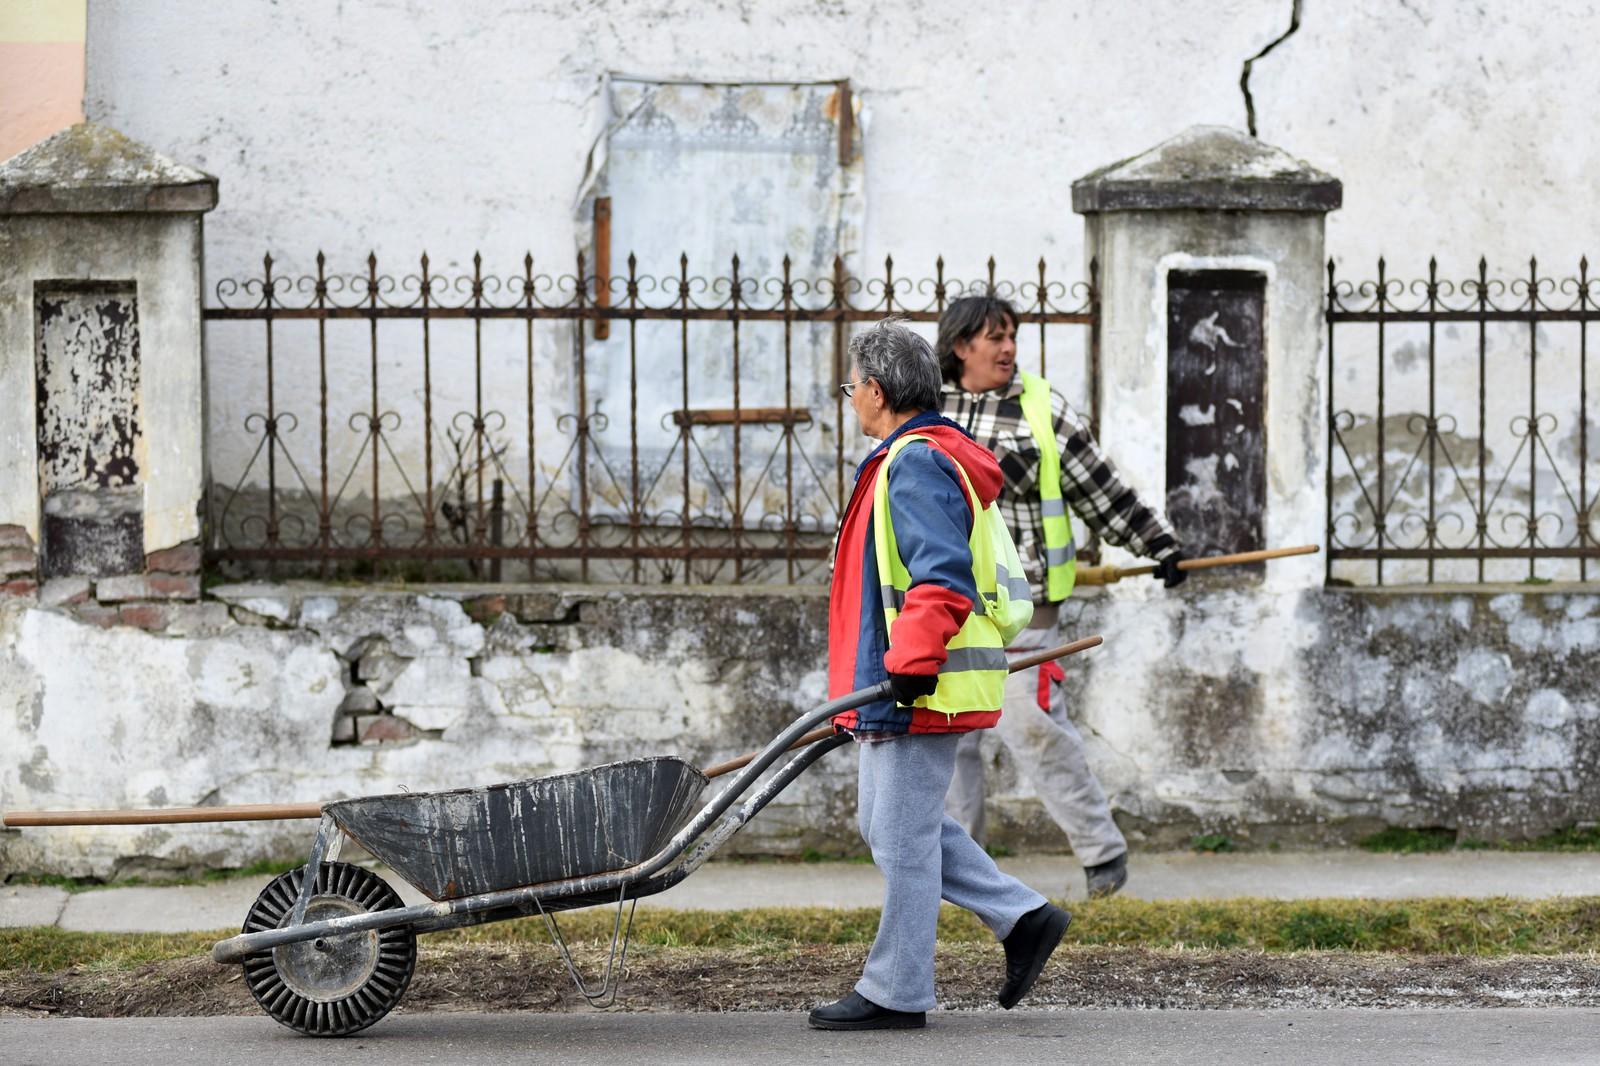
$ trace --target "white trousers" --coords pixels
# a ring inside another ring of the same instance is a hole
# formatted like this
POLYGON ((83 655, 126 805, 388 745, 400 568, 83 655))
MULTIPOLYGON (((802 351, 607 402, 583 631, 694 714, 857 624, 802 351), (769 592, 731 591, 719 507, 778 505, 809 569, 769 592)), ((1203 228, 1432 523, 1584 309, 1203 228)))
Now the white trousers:
MULTIPOLYGON (((1040 708, 1038 699, 1039 667, 1011 674, 1007 679, 1003 712, 995 729, 964 734, 958 747, 954 778, 946 799, 946 810, 981 844, 986 832, 984 765, 979 744, 984 733, 993 733, 1003 744, 1056 823, 1064 830, 1074 852, 1085 866, 1096 866, 1127 852, 1127 842, 1113 820, 1105 793, 1088 765, 1082 738, 1067 715, 1064 685, 1051 683, 1048 714, 1040 708)), ((1061 644, 1058 624, 1025 629, 1012 642, 1008 650, 1019 655, 1061 644)))

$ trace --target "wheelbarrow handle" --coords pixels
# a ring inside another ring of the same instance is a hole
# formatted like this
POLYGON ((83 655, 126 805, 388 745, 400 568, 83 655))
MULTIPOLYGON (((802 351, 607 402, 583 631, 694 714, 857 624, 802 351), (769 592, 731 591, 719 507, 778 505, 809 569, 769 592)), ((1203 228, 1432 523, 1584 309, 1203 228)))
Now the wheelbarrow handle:
MULTIPOLYGON (((1103 644, 1103 638, 1096 635, 1010 661, 1008 665, 1008 673, 1015 673, 1103 644)), ((714 778, 742 768, 760 753, 751 752, 701 770, 707 778, 714 778)), ((785 750, 794 750, 815 743, 835 734, 835 727, 830 723, 804 734, 785 750)), ((850 694, 844 699, 856 701, 851 706, 857 706, 878 697, 877 686, 850 694)))

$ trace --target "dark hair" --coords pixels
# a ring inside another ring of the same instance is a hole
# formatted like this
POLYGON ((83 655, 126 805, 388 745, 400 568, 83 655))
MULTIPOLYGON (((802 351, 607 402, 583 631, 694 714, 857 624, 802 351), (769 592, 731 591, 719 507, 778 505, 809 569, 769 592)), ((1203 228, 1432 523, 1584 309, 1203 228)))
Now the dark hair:
POLYGON ((1008 323, 1015 329, 1018 322, 1017 312, 1008 300, 992 295, 973 295, 959 298, 951 302, 940 316, 934 349, 944 381, 959 382, 963 365, 954 351, 956 345, 967 341, 992 325, 1008 323))
POLYGON ((907 410, 924 411, 938 408, 940 404, 937 362, 927 341, 906 326, 903 319, 890 316, 851 338, 847 353, 864 381, 870 379, 877 381, 890 410, 897 413, 907 410))

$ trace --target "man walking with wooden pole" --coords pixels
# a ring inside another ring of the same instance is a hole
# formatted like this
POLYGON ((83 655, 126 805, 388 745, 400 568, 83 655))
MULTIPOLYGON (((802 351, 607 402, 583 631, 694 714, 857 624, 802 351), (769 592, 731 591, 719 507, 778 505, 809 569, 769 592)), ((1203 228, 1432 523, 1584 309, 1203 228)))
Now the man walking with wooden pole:
MULTIPOLYGON (((1158 576, 1169 589, 1185 580, 1180 544, 1165 517, 1139 500, 1098 447, 1083 420, 1043 378, 1019 371, 1016 365, 1017 314, 1008 301, 989 295, 955 299, 940 317, 936 350, 944 380, 941 399, 943 413, 996 453, 1004 478, 998 503, 1022 557, 1035 602, 1034 622, 1011 642, 1007 652, 1024 653, 1057 644, 1059 605, 1072 591, 1076 571, 1072 519, 1075 514, 1105 541, 1156 560, 1158 576)), ((1113 820, 1104 791, 1087 764, 1082 739, 1067 716, 1061 671, 1049 664, 1008 677, 1004 711, 995 730, 1084 865, 1090 897, 1115 894, 1126 881, 1127 842, 1113 820)), ((977 733, 962 738, 946 809, 981 843, 985 833, 985 781, 977 733)))

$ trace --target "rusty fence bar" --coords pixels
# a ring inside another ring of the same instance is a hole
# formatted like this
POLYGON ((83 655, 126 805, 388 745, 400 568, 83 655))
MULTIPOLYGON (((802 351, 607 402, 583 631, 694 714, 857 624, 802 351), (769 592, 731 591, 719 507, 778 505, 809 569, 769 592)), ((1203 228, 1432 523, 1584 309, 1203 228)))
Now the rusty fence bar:
POLYGON ((835 526, 864 444, 839 393, 851 329, 893 313, 930 325, 952 298, 985 291, 1005 296, 1020 310, 1024 365, 1046 371, 1097 420, 1099 300, 1094 263, 1087 282, 1054 281, 1041 258, 1023 282, 998 279, 992 257, 977 280, 948 278, 942 257, 929 278, 906 277, 886 258, 881 277, 853 276, 839 258, 816 276, 801 276, 787 255, 771 272, 753 272, 735 256, 723 275, 695 276, 685 254, 669 274, 644 274, 631 254, 622 273, 596 272, 580 253, 571 273, 540 273, 531 254, 509 275, 487 271, 481 255, 456 274, 441 272, 425 253, 402 274, 381 273, 375 253, 356 272, 338 273, 319 252, 313 273, 291 274, 267 255, 257 275, 223 278, 205 309, 212 483, 208 503, 207 561, 225 571, 457 580, 552 580, 795 583, 822 580, 835 526))
POLYGON ((1590 466, 1588 371, 1590 326, 1600 320, 1600 286, 1584 257, 1570 277, 1543 276, 1535 259, 1517 277, 1490 277, 1488 262, 1480 258, 1475 274, 1460 281, 1441 278, 1436 260, 1429 260, 1427 277, 1407 282, 1391 277, 1382 258, 1373 281, 1340 281, 1330 259, 1326 303, 1329 461, 1325 487, 1328 516, 1327 574, 1330 584, 1406 584, 1587 581, 1600 554, 1600 539, 1590 466))

